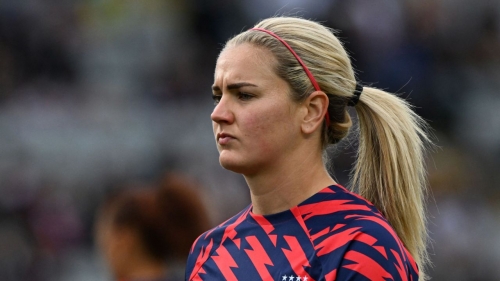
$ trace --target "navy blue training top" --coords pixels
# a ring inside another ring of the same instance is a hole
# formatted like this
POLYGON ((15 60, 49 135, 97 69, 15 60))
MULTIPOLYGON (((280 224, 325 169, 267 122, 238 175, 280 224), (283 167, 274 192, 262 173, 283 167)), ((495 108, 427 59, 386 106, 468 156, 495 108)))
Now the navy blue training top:
POLYGON ((253 214, 251 205, 232 218, 201 235, 194 243, 189 255, 186 270, 186 280, 221 280, 238 281, 272 280, 287 281, 354 280, 359 281, 418 280, 418 268, 413 259, 387 221, 375 207, 364 199, 339 185, 334 185, 325 188, 294 208, 277 214, 263 216, 253 214))

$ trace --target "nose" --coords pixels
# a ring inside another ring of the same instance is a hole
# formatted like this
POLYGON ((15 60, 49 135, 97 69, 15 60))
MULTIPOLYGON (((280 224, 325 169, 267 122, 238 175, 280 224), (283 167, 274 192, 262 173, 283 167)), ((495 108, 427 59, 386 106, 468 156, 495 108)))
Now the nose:
POLYGON ((212 122, 213 121, 218 124, 225 123, 230 124, 234 122, 234 113, 232 112, 229 100, 227 97, 227 95, 223 95, 220 100, 219 102, 215 107, 211 115, 212 122))

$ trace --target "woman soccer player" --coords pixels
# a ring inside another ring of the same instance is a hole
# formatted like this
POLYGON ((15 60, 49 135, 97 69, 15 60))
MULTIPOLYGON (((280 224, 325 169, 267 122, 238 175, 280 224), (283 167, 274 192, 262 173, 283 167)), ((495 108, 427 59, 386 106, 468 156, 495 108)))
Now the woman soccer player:
POLYGON ((423 122, 402 99, 380 90, 362 86, 357 82, 348 55, 339 41, 329 29, 315 22, 297 18, 278 17, 264 20, 228 41, 217 60, 213 88, 215 107, 211 116, 221 166, 243 175, 250 189, 252 204, 230 219, 199 237, 190 251, 186 274, 186 280, 272 280, 295 281, 332 280, 417 280, 424 280, 423 269, 427 260, 425 242, 426 234, 423 198, 425 179, 423 160, 424 145, 428 140, 423 128, 423 122), (352 124, 347 106, 353 106, 359 118, 359 146, 352 184, 361 194, 355 194, 334 181, 327 171, 323 155, 327 146, 337 143, 347 135, 352 124))

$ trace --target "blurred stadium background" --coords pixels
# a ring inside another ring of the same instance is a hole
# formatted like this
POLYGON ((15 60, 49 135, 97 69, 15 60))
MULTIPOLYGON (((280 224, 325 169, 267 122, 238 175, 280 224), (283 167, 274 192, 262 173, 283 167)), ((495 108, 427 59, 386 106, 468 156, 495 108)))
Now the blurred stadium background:
MULTIPOLYGON (((106 194, 120 186, 155 181, 166 171, 181 171, 197 180, 215 225, 233 214, 250 202, 243 178, 219 168, 209 115, 213 106, 210 89, 216 57, 223 43, 231 36, 250 27, 260 19, 277 14, 297 15, 318 20, 336 29, 353 57, 360 79, 366 83, 395 92, 409 99, 433 128, 438 149, 428 155, 429 177, 432 195, 429 201, 433 280, 500 280, 500 0, 313 0, 241 0, 148 0, 142 1, 110 0, 22 0, 1 0, 0 5, 0 279, 4 281, 85 280, 112 280, 94 244, 93 226, 96 208, 106 194)), ((337 150, 334 164, 337 179, 345 185, 353 154, 351 148, 337 150)))

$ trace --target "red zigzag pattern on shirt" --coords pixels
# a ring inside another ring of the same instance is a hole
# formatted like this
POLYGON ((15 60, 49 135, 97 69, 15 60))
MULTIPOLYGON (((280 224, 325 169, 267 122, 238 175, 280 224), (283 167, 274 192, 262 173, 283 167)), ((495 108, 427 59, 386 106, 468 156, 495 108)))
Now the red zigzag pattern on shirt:
POLYGON ((245 249, 245 251, 252 262, 255 268, 262 279, 263 280, 273 280, 273 279, 266 266, 267 265, 274 266, 270 258, 265 250, 259 241, 256 236, 249 236, 245 238, 249 244, 253 249, 245 249))
POLYGON ((222 245, 221 244, 215 252, 219 255, 217 256, 212 256, 212 258, 215 263, 227 281, 238 281, 238 280, 234 274, 231 269, 231 267, 235 268, 239 268, 237 264, 231 255, 226 248, 222 245))
POLYGON ((314 279, 305 271, 304 266, 309 267, 311 266, 308 259, 296 237, 292 236, 287 236, 283 236, 289 246, 291 250, 282 249, 283 253, 284 253, 290 265, 297 276, 306 276, 307 280, 314 281, 314 279))

